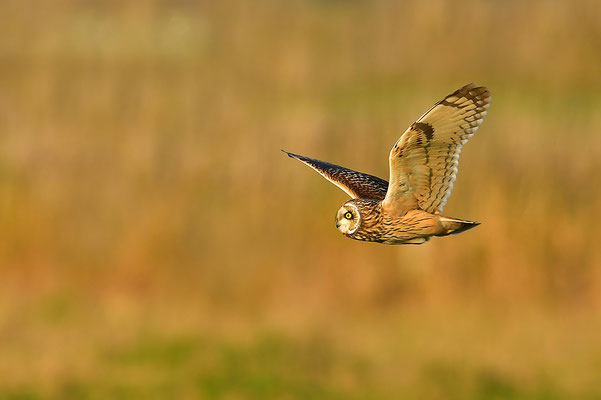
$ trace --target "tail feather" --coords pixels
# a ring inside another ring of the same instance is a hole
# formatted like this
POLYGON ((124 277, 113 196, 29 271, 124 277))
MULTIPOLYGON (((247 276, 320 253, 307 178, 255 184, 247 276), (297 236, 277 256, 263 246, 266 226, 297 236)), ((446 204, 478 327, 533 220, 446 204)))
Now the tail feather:
POLYGON ((436 236, 445 236, 451 234, 458 234, 475 227, 481 224, 480 223, 471 221, 458 219, 454 218, 444 217, 440 217, 440 221, 443 228, 443 232, 436 236))

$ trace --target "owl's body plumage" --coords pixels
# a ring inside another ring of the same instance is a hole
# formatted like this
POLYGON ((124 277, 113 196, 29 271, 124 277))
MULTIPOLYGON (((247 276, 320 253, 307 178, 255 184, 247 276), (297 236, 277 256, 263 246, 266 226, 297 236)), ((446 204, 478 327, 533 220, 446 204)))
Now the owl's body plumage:
POLYGON ((358 240, 394 244, 421 244, 433 237, 459 233, 479 225, 479 223, 440 216, 441 212, 449 197, 456 177, 459 155, 462 147, 476 131, 482 122, 490 103, 491 97, 487 88, 469 84, 445 97, 408 128, 391 149, 389 160, 390 170, 390 183, 377 177, 318 160, 286 152, 291 157, 304 162, 348 194, 353 199, 346 202, 339 210, 336 217, 336 226, 345 236, 358 240))

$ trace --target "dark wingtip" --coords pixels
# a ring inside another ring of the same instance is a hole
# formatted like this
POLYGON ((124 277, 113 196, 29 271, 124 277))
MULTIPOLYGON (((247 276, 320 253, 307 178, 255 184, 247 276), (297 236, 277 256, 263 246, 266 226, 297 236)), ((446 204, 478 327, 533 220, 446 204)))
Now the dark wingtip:
POLYGON ((281 151, 288 155, 290 158, 299 159, 300 156, 296 155, 296 154, 285 151, 286 150, 281 149, 281 151))

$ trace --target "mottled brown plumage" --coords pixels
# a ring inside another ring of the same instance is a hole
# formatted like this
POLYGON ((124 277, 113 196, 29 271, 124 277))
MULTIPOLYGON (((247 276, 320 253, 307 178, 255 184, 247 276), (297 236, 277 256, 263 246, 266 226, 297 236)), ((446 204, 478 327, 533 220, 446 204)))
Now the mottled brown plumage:
POLYGON ((451 193, 456 176, 459 156, 462 147, 480 126, 490 104, 491 96, 487 88, 469 84, 445 97, 409 127, 392 148, 389 159, 390 171, 390 183, 374 176, 318 160, 286 152, 290 157, 298 159, 311 167, 352 197, 337 211, 336 226, 344 234, 352 239, 390 244, 420 244, 435 236, 443 236, 460 233, 478 225, 480 223, 445 217, 440 215, 451 193))

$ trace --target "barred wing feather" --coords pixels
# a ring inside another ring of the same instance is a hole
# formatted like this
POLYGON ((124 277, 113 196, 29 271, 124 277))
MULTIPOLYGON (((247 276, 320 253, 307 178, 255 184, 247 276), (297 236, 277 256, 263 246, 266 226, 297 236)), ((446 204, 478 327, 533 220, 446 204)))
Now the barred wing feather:
POLYGON ((418 208, 433 214, 439 214, 448 200, 456 177, 459 157, 462 147, 474 134, 483 121, 491 100, 490 91, 485 87, 478 87, 473 83, 462 87, 439 102, 408 128, 393 147, 389 155, 390 175, 390 183, 382 206, 390 211, 395 211, 399 213, 418 208))
POLYGON ((386 194, 388 187, 388 182, 372 175, 355 171, 350 169, 326 162, 295 154, 284 151, 289 156, 302 162, 314 169, 321 175, 344 191, 352 198, 361 198, 368 199, 383 200, 386 194))

